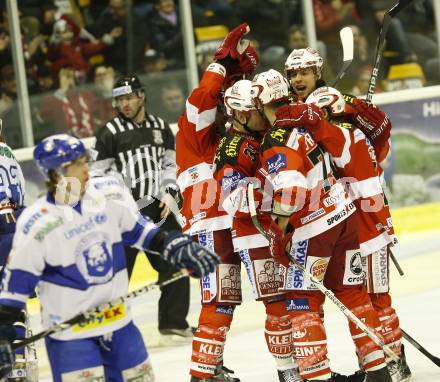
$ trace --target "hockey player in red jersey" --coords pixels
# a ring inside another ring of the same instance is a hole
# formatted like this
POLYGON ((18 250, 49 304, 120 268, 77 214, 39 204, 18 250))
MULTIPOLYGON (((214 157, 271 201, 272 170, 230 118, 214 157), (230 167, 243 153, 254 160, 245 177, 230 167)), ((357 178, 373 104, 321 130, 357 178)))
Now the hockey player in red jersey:
POLYGON ((215 121, 221 114, 219 106, 223 104, 220 92, 238 77, 252 74, 258 62, 258 57, 252 46, 242 37, 249 32, 249 25, 242 24, 230 32, 214 55, 214 62, 208 66, 201 80, 199 87, 192 92, 186 103, 186 110, 177 123, 179 128, 176 139, 177 182, 183 197, 182 213, 183 219, 182 223, 184 232, 190 234, 199 243, 212 249, 221 257, 221 262, 216 271, 201 280, 202 298, 202 308, 200 313, 198 327, 193 337, 191 364, 191 382, 220 381, 231 382, 239 380, 230 376, 222 365, 224 343, 230 326, 235 305, 239 303, 241 290, 237 279, 240 272, 240 260, 234 256, 230 230, 231 220, 227 213, 220 208, 220 193, 213 175, 212 165, 219 140, 218 128, 224 129, 224 123, 215 121))
MULTIPOLYGON (((307 127, 314 137, 332 156, 340 174, 349 179, 352 197, 358 210, 359 220, 359 237, 361 253, 366 262, 365 267, 367 285, 371 300, 381 322, 381 332, 387 345, 391 346, 401 358, 400 362, 390 361, 388 366, 393 382, 410 381, 411 373, 406 362, 398 318, 393 308, 389 290, 389 248, 395 241, 390 211, 379 178, 383 172, 380 164, 386 157, 390 149, 390 138, 391 122, 388 116, 378 108, 368 104, 363 100, 348 96, 343 96, 335 89, 323 87, 324 83, 320 78, 323 61, 319 54, 311 48, 292 51, 285 63, 286 72, 293 90, 301 99, 327 109, 326 115, 338 121, 341 126, 351 127, 351 129, 345 129, 323 121, 324 127, 319 124, 307 127)), ((291 119, 288 106, 277 115, 287 123, 291 119)), ((296 119, 295 106, 292 106, 293 115, 296 119)))
MULTIPOLYGON (((330 289, 342 303, 371 328, 380 328, 378 314, 374 309, 365 288, 357 231, 357 218, 355 208, 341 184, 337 182, 331 166, 329 154, 320 148, 310 134, 300 126, 317 123, 320 117, 309 104, 296 104, 295 127, 280 127, 276 125, 266 133, 260 151, 260 162, 274 188, 274 204, 271 212, 279 216, 282 223, 288 221, 286 231, 288 255, 294 258, 330 289)), ((324 296, 294 265, 289 265, 284 289, 290 291, 287 308, 292 318, 295 341, 295 351, 303 379, 324 382, 336 381, 340 378, 332 375, 327 356, 326 335, 321 316, 324 296)), ((276 111, 285 104, 288 93, 288 82, 280 73, 271 70, 260 74, 253 80, 253 89, 257 107, 272 125, 276 119, 276 111)), ((366 372, 365 382, 390 382, 391 378, 386 365, 383 350, 350 321, 349 328, 360 359, 366 372)))
MULTIPOLYGON (((215 177, 219 183, 222 194, 222 206, 233 218, 232 224, 233 232, 232 239, 234 251, 243 263, 247 272, 255 299, 263 302, 266 310, 265 336, 268 349, 275 361, 280 382, 301 382, 296 362, 292 356, 293 351, 291 319, 285 305, 285 294, 278 291, 283 286, 283 275, 279 264, 271 254, 268 240, 254 227, 249 212, 246 195, 247 183, 255 174, 259 165, 259 153, 260 143, 267 125, 256 110, 252 102, 251 91, 252 82, 248 80, 240 80, 226 90, 224 98, 227 114, 231 117, 232 125, 227 135, 223 137, 217 149, 215 160, 215 177)), ((268 228, 277 229, 276 224, 268 214, 267 218, 263 225, 268 228)))

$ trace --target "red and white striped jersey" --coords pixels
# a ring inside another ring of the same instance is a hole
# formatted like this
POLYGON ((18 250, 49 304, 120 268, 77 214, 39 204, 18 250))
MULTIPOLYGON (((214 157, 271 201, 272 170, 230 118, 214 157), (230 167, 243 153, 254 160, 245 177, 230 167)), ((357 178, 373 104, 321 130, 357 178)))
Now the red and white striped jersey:
POLYGON ((341 184, 337 182, 332 169, 329 154, 323 151, 308 132, 304 129, 300 128, 287 129, 274 126, 264 137, 260 151, 260 162, 267 177, 272 184, 274 192, 274 200, 273 213, 290 217, 289 222, 294 229, 292 239, 293 243, 308 239, 328 230, 343 221, 355 211, 355 207, 341 184))
POLYGON ((350 129, 332 124, 327 121, 323 120, 318 125, 307 127, 317 142, 323 146, 326 151, 330 153, 343 183, 349 185, 350 195, 355 204, 358 214, 360 247, 362 255, 366 256, 394 241, 394 232, 389 209, 383 193, 380 177, 382 171, 377 162, 375 151, 362 131, 358 129, 350 129))
POLYGON ((209 65, 203 76, 199 86, 191 94, 187 100, 185 113, 179 118, 176 140, 177 183, 183 196, 183 204, 181 212, 183 216, 183 231, 192 235, 205 230, 214 231, 231 227, 231 219, 225 211, 219 208, 219 201, 220 191, 216 181, 213 176, 213 161, 219 138, 216 132, 215 120, 217 109, 218 98, 224 82, 226 72, 224 67, 217 63, 209 65))
MULTIPOLYGON (((256 138, 250 135, 233 130, 228 135, 223 138, 218 146, 215 158, 215 170, 214 175, 221 189, 222 195, 221 199, 223 208, 234 218, 232 222, 234 251, 237 252, 241 250, 248 249, 267 247, 269 244, 268 240, 262 235, 258 231, 255 227, 250 216, 246 195, 248 182, 254 177, 260 164, 258 158, 261 138, 256 138)), ((260 221, 266 218, 270 219, 270 215, 265 214, 260 217, 260 221)))

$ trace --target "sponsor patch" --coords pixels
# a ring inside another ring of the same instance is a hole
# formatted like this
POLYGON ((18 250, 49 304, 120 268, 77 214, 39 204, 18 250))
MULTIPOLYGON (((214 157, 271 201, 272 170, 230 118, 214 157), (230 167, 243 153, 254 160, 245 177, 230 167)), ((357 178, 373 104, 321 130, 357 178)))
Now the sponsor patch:
POLYGON ((286 307, 287 311, 291 312, 294 311, 309 311, 310 309, 309 299, 307 298, 288 298, 290 299, 286 299, 286 307))
POLYGON ((217 306, 216 311, 218 313, 219 313, 232 316, 234 312, 234 307, 230 306, 217 306))
MULTIPOLYGON (((324 279, 329 260, 328 258, 320 258, 312 263, 310 267, 310 272, 318 281, 322 282, 324 279)), ((310 258, 309 257, 308 262, 310 258)))
POLYGON ((268 169, 269 174, 273 174, 278 172, 280 169, 285 168, 287 167, 286 156, 284 153, 280 153, 273 156, 266 160, 266 162, 268 169))
POLYGON ((123 319, 126 315, 126 309, 124 303, 115 307, 106 310, 102 312, 97 314, 89 319, 85 322, 73 325, 73 331, 76 332, 94 329, 123 319))
POLYGON ((57 228, 61 226, 64 222, 64 221, 62 217, 58 217, 58 218, 52 221, 47 222, 42 228, 38 230, 34 237, 37 241, 41 243, 48 234, 57 228))
POLYGON ((325 214, 325 209, 324 211, 323 207, 312 213, 300 219, 302 224, 305 224, 311 221, 324 214, 325 214))
POLYGON ((219 288, 219 302, 241 302, 241 283, 240 266, 233 264, 219 264, 218 267, 220 285, 219 288))
POLYGON ((271 259, 263 259, 259 260, 254 260, 254 264, 258 289, 259 293, 259 297, 264 297, 278 294, 278 290, 283 286, 283 276, 280 270, 280 265, 271 259))
POLYGON ((223 177, 221 181, 221 186, 224 193, 228 194, 235 190, 237 187, 239 183, 242 178, 242 176, 238 171, 232 170, 233 171, 228 171, 228 174, 223 177))
MULTIPOLYGON (((291 265, 287 270, 286 280, 284 289, 289 290, 300 290, 304 288, 304 276, 301 270, 296 267, 295 265, 291 265)), ((308 240, 292 243, 292 245, 290 253, 292 257, 296 259, 301 265, 305 266, 307 254, 308 244, 308 240)))
POLYGON ((359 285, 365 282, 366 276, 363 265, 362 260, 361 254, 359 250, 349 250, 351 251, 346 251, 345 264, 343 284, 346 285, 359 285))

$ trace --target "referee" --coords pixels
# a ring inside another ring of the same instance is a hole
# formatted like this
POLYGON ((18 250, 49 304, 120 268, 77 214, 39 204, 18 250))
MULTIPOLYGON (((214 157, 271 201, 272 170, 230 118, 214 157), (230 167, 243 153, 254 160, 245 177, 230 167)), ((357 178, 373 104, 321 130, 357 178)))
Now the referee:
MULTIPOLYGON (((181 229, 170 209, 178 189, 176 180, 175 140, 169 125, 160 118, 146 112, 144 90, 137 76, 133 75, 119 78, 113 87, 113 106, 119 114, 97 131, 95 147, 92 151, 95 161, 91 169, 93 177, 117 173, 121 175, 126 185, 130 188, 142 214, 149 217, 157 224, 166 230, 177 230, 181 229)), ((184 278, 161 289, 161 296, 159 302, 159 330, 163 344, 172 343, 175 335, 183 337, 192 337, 192 331, 186 320, 189 308, 189 278, 184 278)), ((152 266, 159 274, 159 282, 168 279, 176 270, 158 256, 146 254, 152 266)), ((130 247, 125 247, 129 277, 131 276, 138 250, 130 247)))

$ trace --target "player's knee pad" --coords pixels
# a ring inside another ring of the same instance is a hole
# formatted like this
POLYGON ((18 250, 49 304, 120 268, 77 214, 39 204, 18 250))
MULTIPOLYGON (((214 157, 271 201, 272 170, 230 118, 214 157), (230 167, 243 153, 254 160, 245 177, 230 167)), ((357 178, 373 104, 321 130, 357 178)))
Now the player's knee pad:
MULTIPOLYGON (((360 363, 363 366, 364 370, 370 370, 384 363, 384 354, 382 350, 367 334, 351 321, 349 321, 349 327, 352 338, 356 348, 360 363)), ((356 317, 377 333, 380 333, 381 327, 377 313, 370 302, 364 304, 349 308, 356 317)))
POLYGON ((268 349, 275 361, 278 369, 288 369, 294 367, 292 355, 293 351, 293 343, 291 319, 286 310, 284 301, 277 301, 279 302, 265 303, 267 316, 266 315, 265 330, 265 337, 268 349))
POLYGON ((325 329, 322 320, 318 312, 302 312, 292 317, 292 322, 294 349, 294 355, 297 359, 301 374, 304 379, 309 379, 327 376, 331 373, 327 356, 327 339, 325 329))
POLYGON ((132 368, 122 371, 123 380, 127 382, 134 381, 151 382, 155 382, 155 378, 152 366, 150 359, 148 359, 140 364, 132 368))
POLYGON ((199 319, 199 324, 193 338, 192 346, 191 369, 190 374, 202 379, 204 378, 209 379, 214 375, 217 365, 223 360, 223 352, 225 340, 233 318, 234 306, 208 305, 203 305, 199 319))
POLYGON ((368 293, 389 293, 389 256, 388 247, 386 246, 381 249, 372 253, 372 254, 366 257, 366 263, 364 269, 366 273, 367 285, 368 293))
POLYGON ((401 352, 402 332, 401 332, 399 319, 395 311, 391 305, 391 298, 388 293, 384 293, 380 294, 370 294, 375 311, 376 309, 381 326, 381 333, 383 337, 386 344, 391 347, 396 354, 400 356, 401 352))
POLYGON ((98 382, 105 382, 104 371, 104 366, 96 366, 98 367, 93 367, 75 371, 62 373, 61 376, 61 382, 88 382, 92 380, 98 382))

